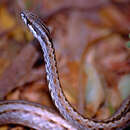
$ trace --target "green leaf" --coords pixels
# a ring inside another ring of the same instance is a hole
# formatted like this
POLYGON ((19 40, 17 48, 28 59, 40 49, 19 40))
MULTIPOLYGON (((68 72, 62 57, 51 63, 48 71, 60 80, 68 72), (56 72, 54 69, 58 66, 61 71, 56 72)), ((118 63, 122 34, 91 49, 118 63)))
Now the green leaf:
POLYGON ((116 112, 115 111, 115 110, 113 106, 109 103, 108 106, 109 112, 110 110, 111 115, 116 112))
POLYGON ((130 48, 130 42, 129 40, 126 44, 127 48, 130 48))
POLYGON ((130 39, 130 34, 128 36, 130 39))
POLYGON ((128 74, 123 76, 122 76, 118 84, 118 89, 120 94, 123 100, 124 99, 130 94, 130 74, 128 74))
POLYGON ((32 1, 31 0, 27 0, 26 3, 26 8, 29 9, 32 5, 32 1))

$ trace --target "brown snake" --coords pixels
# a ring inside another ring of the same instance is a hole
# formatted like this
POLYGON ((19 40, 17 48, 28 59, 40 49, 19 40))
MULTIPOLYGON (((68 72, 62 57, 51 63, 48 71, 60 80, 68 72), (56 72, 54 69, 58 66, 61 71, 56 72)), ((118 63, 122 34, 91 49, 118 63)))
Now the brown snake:
MULTIPOLYGON (((34 37, 38 39, 42 48, 45 62, 45 69, 46 69, 48 85, 51 96, 54 103, 57 108, 62 116, 69 122, 73 125, 71 125, 61 118, 59 120, 61 121, 55 120, 49 116, 46 115, 45 110, 47 113, 47 110, 42 108, 39 104, 38 108, 35 104, 23 101, 0 101, 0 125, 5 124, 13 123, 22 125, 27 126, 38 129, 52 129, 54 124, 55 124, 54 128, 57 129, 69 129, 98 130, 103 130, 122 129, 128 126, 130 126, 130 95, 127 99, 113 116, 103 121, 97 121, 92 119, 86 118, 82 116, 73 108, 65 97, 63 92, 61 86, 59 78, 57 66, 56 62, 55 51, 53 47, 53 43, 48 30, 45 25, 41 23, 40 19, 32 13, 26 11, 21 13, 21 15, 22 19, 32 33, 33 33, 34 37), (64 121, 66 125, 63 125, 62 121, 64 121), (46 128, 48 124, 50 127, 46 128)), ((55 114, 49 112, 53 115, 54 116, 55 114)))

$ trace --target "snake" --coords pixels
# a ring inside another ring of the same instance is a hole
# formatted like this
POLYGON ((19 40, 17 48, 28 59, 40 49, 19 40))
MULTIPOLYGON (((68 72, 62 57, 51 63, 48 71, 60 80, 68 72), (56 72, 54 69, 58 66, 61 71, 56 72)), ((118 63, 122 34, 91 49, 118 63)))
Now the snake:
POLYGON ((38 16, 31 12, 27 11, 22 11, 21 13, 21 17, 25 25, 29 28, 30 32, 32 32, 33 36, 38 40, 41 46, 43 54, 45 64, 46 76, 47 81, 50 94, 53 102, 59 112, 61 116, 60 116, 44 107, 35 103, 27 102, 29 101, 22 101, 18 100, 14 101, 0 101, 0 125, 13 123, 14 124, 18 124, 40 130, 47 129, 62 130, 66 129, 71 130, 71 129, 82 130, 109 130, 122 129, 127 127, 130 126, 130 96, 128 96, 126 100, 124 100, 122 104, 117 111, 117 112, 110 117, 104 120, 97 120, 85 117, 77 112, 72 106, 65 96, 60 82, 58 70, 56 58, 55 51, 52 38, 49 30, 46 26, 40 19, 38 16))

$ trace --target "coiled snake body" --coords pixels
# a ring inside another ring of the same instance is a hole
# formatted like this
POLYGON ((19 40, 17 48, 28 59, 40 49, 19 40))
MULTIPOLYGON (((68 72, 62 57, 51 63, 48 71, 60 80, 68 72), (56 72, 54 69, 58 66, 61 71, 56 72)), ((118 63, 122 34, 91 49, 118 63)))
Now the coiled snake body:
POLYGON ((69 129, 98 130, 107 130, 120 129, 130 125, 130 97, 127 98, 117 112, 111 117, 103 121, 97 121, 87 118, 85 118, 82 116, 73 108, 65 97, 61 87, 58 72, 55 55, 55 51, 53 45, 48 29, 46 27, 40 20, 37 16, 32 13, 26 11, 21 13, 21 15, 22 19, 34 36, 39 41, 43 51, 43 54, 45 62, 45 67, 46 71, 49 90, 53 101, 60 113, 64 118, 64 119, 56 117, 55 115, 55 117, 59 119, 60 120, 54 119, 54 115, 53 113, 46 110, 46 109, 39 105, 38 106, 32 103, 31 103, 24 101, 0 101, 0 124, 6 124, 11 123, 20 124, 31 127, 37 129, 69 129), (47 116, 48 112, 51 116, 47 116), (66 119, 67 121, 63 120, 66 119), (52 116, 53 118, 50 117, 52 116))

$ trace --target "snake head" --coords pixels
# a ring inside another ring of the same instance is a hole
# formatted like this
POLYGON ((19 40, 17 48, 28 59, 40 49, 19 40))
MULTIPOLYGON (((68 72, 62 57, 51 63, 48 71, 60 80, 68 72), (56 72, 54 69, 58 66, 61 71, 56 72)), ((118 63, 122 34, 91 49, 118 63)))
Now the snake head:
POLYGON ((22 19, 27 26, 28 21, 27 23, 27 18, 24 12, 21 12, 20 14, 22 19))
POLYGON ((46 34, 50 39, 50 33, 48 29, 44 24, 42 21, 41 19, 40 21, 40 18, 31 12, 27 11, 22 11, 21 14, 20 14, 23 21, 28 27, 32 33, 33 33, 35 37, 40 36, 41 33, 46 33, 46 34))

